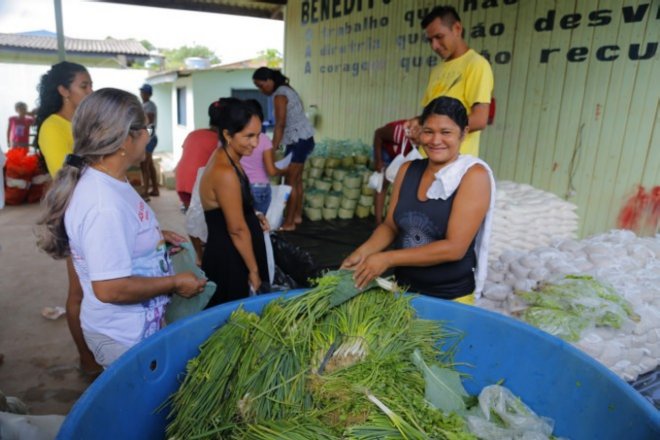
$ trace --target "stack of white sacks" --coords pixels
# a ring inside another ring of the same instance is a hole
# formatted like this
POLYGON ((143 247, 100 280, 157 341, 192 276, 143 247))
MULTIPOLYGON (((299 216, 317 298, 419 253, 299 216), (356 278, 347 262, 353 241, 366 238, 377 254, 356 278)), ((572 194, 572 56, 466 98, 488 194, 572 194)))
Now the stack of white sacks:
POLYGON ((577 238, 578 223, 577 206, 551 193, 537 189, 529 185, 506 181, 498 181, 489 252, 489 261, 495 261, 503 251, 510 249, 528 250, 547 245, 557 238, 577 238))
MULTIPOLYGON (((490 261, 487 279, 482 297, 477 302, 478 306, 509 315, 524 308, 525 304, 514 294, 514 290, 530 290, 541 281, 553 282, 569 274, 585 274, 612 285, 620 295, 631 303, 634 310, 641 318, 638 323, 629 322, 620 329, 600 327, 585 330, 581 338, 575 345, 604 364, 625 380, 634 380, 637 376, 653 369, 660 364, 660 234, 653 237, 638 237, 632 231, 615 230, 582 240, 554 238, 549 245, 537 247, 532 250, 505 250, 496 258, 490 261)), ((551 215, 550 208, 543 215, 551 215)))

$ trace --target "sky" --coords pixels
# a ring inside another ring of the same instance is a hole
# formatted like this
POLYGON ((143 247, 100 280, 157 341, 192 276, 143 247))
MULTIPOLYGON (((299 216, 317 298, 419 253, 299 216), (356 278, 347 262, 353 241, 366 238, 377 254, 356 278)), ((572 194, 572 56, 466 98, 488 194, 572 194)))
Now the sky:
MULTIPOLYGON (((109 36, 119 39, 147 40, 159 48, 174 48, 199 44, 209 47, 225 63, 255 58, 261 50, 273 48, 283 52, 284 29, 283 21, 218 14, 77 0, 62 0, 64 34, 68 37, 90 39, 104 39, 109 36)), ((0 33, 15 33, 39 30, 56 31, 53 0, 0 0, 0 33)))

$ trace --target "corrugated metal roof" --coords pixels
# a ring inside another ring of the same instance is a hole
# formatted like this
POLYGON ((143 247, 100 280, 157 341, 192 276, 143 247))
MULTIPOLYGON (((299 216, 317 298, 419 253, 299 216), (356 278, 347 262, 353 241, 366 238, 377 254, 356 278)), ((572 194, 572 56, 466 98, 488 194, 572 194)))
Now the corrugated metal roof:
POLYGON ((250 16, 260 18, 283 20, 283 6, 287 5, 287 0, 138 0, 97 0, 104 2, 145 6, 205 12, 219 13, 233 15, 250 16))
MULTIPOLYGON (((104 40, 80 39, 65 37, 64 43, 66 52, 104 54, 127 55, 149 56, 149 53, 140 42, 133 40, 117 40, 109 38, 104 40)), ((45 51, 57 51, 57 38, 55 37, 0 33, 0 47, 4 48, 25 49, 45 51)))

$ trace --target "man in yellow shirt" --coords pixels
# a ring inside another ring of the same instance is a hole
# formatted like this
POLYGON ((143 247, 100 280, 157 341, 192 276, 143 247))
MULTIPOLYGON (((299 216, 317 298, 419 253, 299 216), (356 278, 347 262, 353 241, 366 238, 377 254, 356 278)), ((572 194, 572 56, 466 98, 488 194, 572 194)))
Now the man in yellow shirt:
POLYGON ((480 131, 486 128, 494 81, 491 67, 488 61, 482 56, 469 47, 463 38, 463 28, 457 12, 452 6, 439 6, 432 9, 422 20, 422 26, 433 51, 444 60, 431 71, 427 87, 422 102, 423 107, 439 96, 449 96, 460 100, 467 109, 469 132, 461 146, 460 153, 479 156, 479 145, 480 131))

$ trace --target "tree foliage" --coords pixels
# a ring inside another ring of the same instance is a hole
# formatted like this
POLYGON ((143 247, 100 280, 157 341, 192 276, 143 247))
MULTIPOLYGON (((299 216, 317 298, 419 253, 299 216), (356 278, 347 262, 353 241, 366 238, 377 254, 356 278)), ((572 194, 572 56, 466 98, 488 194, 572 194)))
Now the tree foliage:
POLYGON ((149 51, 156 49, 156 48, 152 43, 147 40, 141 40, 140 43, 149 51))
POLYGON ((269 48, 259 52, 259 59, 265 59, 267 63, 267 67, 274 68, 281 68, 283 60, 282 55, 277 49, 269 48))
POLYGON ((185 66, 185 59, 191 57, 200 57, 209 59, 211 64, 216 64, 220 63, 219 57, 210 49, 205 46, 199 45, 193 46, 184 46, 174 49, 162 49, 161 51, 165 58, 165 69, 176 69, 185 66))
MULTIPOLYGON (((174 49, 158 48, 148 40, 140 40, 140 43, 150 52, 155 51, 159 52, 164 59, 164 69, 177 69, 185 66, 185 59, 191 57, 200 57, 209 59, 211 64, 217 64, 221 62, 220 58, 210 49, 204 45, 184 46, 174 49)), ((134 67, 141 68, 145 68, 145 62, 136 63, 134 67)))

